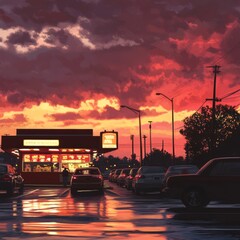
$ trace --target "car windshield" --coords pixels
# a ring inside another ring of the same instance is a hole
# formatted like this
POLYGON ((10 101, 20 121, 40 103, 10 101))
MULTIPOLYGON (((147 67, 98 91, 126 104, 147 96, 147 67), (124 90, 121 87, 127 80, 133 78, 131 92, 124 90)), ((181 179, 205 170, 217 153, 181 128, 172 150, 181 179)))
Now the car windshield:
POLYGON ((99 175, 100 173, 98 169, 77 169, 75 172, 76 175, 99 175))
POLYGON ((0 173, 6 173, 7 171, 7 167, 5 166, 0 166, 0 173))

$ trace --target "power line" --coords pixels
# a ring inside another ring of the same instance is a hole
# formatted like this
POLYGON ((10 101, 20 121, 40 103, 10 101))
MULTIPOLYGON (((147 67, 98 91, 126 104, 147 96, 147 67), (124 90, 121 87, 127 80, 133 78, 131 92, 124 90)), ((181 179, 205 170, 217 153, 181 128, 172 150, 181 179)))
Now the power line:
POLYGON ((207 101, 206 99, 201 106, 196 110, 194 114, 200 110, 207 101))
POLYGON ((221 98, 221 100, 222 100, 240 91, 240 89, 237 90, 228 94, 221 98))
MULTIPOLYGON (((203 103, 192 115, 196 114, 203 106, 207 101, 206 99, 203 103)), ((180 129, 185 126, 181 126, 177 128, 174 129, 176 130, 180 129)), ((183 121, 183 120, 182 119, 182 121, 183 121)))
POLYGON ((223 101, 234 100, 236 100, 240 98, 240 95, 236 96, 226 98, 228 99, 223 99, 223 101))

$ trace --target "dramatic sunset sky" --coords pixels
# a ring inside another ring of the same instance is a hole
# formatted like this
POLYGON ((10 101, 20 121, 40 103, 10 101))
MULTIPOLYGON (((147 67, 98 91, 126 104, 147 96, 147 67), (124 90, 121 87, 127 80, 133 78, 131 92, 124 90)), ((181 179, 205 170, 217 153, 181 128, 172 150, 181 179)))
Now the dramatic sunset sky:
MULTIPOLYGON (((206 98, 213 98, 213 71, 207 66, 220 65, 221 73, 217 75, 217 97, 221 98, 240 88, 240 1, 234 0, 91 0, 0 0, 0 106, 1 110, 0 135, 15 135, 17 128, 90 128, 94 130, 94 135, 99 135, 102 130, 116 130, 119 134, 119 150, 112 152, 112 155, 122 157, 131 155, 131 144, 130 135, 135 135, 135 151, 139 160, 138 115, 127 109, 120 109, 120 105, 126 105, 141 110, 142 134, 147 136, 147 152, 149 152, 149 125, 148 121, 152 121, 152 147, 160 149, 164 140, 164 149, 172 153, 171 136, 171 101, 161 96, 156 96, 155 92, 161 92, 170 98, 174 97, 175 130, 175 156, 184 156, 184 139, 179 133, 184 118, 193 114, 202 104, 212 106, 211 102, 204 103, 206 98)), ((239 102, 240 92, 226 98, 221 103, 235 106, 240 111, 239 102)))

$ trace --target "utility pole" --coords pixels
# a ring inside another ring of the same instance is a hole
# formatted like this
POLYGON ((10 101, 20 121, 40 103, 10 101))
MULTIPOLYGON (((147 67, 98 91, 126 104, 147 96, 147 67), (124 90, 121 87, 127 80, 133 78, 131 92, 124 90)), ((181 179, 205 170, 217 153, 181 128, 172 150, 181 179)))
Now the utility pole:
POLYGON ((140 166, 142 166, 142 162, 143 158, 142 153, 142 138, 141 123, 141 111, 137 109, 135 109, 131 107, 124 105, 119 106, 122 108, 126 108, 137 114, 138 114, 139 122, 139 131, 140 147, 140 166))
POLYGON ((221 101, 217 98, 216 97, 216 77, 219 72, 220 74, 220 66, 216 65, 212 66, 208 66, 208 68, 213 68, 214 78, 213 94, 213 98, 211 99, 205 99, 208 100, 212 100, 212 130, 211 145, 211 149, 213 152, 216 146, 216 101, 221 101))
POLYGON ((152 142, 151 129, 152 129, 151 125, 152 121, 148 121, 149 123, 150 139, 150 155, 152 152, 152 142))
POLYGON ((147 136, 145 135, 143 135, 144 143, 144 158, 146 158, 146 140, 147 136))
POLYGON ((132 142, 132 156, 131 154, 132 160, 135 160, 134 147, 134 135, 131 135, 130 138, 132 142))

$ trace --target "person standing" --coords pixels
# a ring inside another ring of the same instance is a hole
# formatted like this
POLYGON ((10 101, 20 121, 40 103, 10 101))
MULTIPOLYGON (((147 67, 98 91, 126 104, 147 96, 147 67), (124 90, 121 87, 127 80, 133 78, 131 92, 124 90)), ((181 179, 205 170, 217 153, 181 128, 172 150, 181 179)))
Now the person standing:
POLYGON ((68 183, 69 170, 68 172, 67 168, 64 168, 64 170, 62 172, 63 186, 66 187, 68 183))

